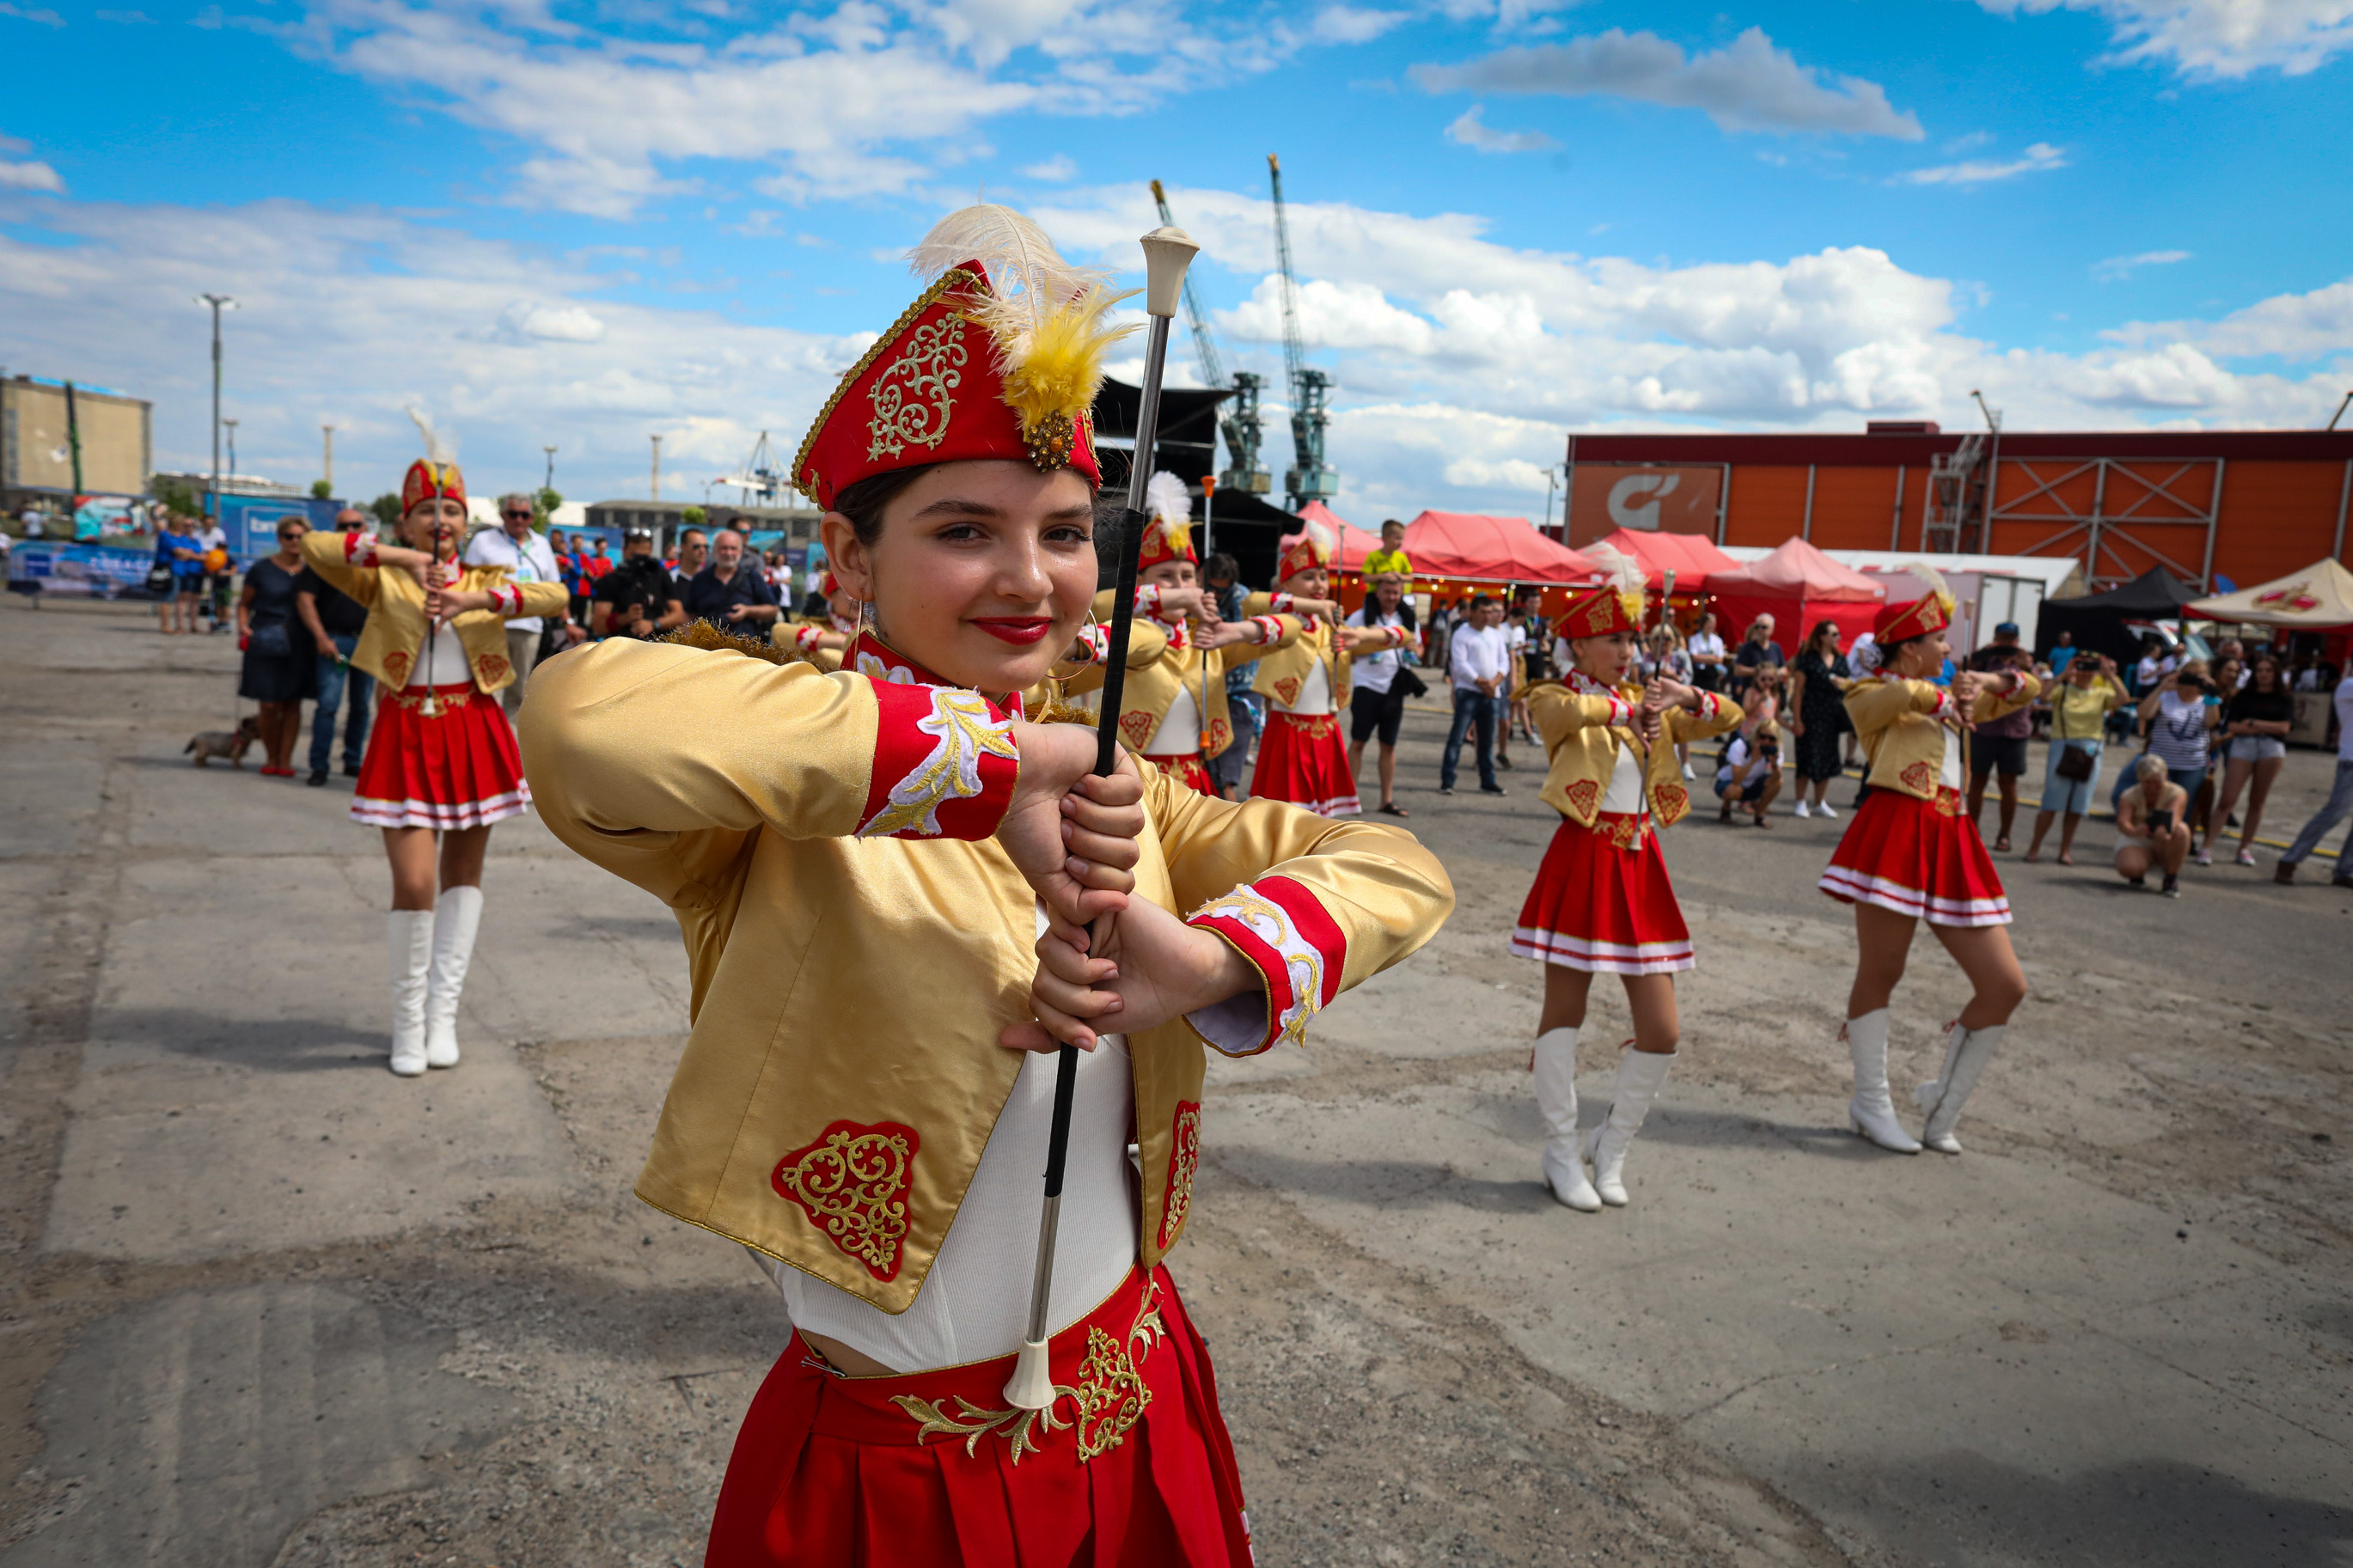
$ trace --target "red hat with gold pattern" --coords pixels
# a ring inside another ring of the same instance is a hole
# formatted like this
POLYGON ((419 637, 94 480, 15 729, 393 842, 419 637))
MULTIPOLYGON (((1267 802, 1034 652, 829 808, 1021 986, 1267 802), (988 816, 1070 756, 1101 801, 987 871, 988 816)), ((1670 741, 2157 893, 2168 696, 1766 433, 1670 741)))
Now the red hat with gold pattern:
POLYGON ((1605 542, 1583 547, 1585 553, 1605 565, 1605 580, 1600 585, 1572 600, 1557 624, 1557 635, 1571 639, 1641 632, 1647 604, 1646 577, 1641 566, 1605 542))
POLYGON ((1918 600, 1883 605, 1873 619, 1873 636, 1883 647, 1946 629, 1951 623, 1956 603, 1941 574, 1932 566, 1917 562, 1908 563, 1901 570, 1923 579, 1929 586, 1929 594, 1918 600))
POLYGON ((456 464, 426 458, 413 462, 405 478, 401 494, 402 514, 422 502, 445 499, 456 500, 462 507, 467 500, 462 476, 456 464))
POLYGON ((911 264, 930 285, 844 376, 810 430, 794 463, 794 483, 820 506, 831 509, 841 491, 865 479, 902 468, 958 460, 1027 459, 1045 473, 1070 467, 1101 485, 1090 420, 1107 348, 1134 329, 1108 322, 1109 308, 1130 295, 1112 292, 1101 270, 1071 267, 1031 220, 1004 206, 983 204, 948 216, 910 254, 911 264))
POLYGON ((1146 522, 1140 547, 1138 572, 1169 562, 1199 563, 1190 538, 1190 498, 1182 479, 1165 470, 1153 473, 1146 486, 1146 522))
POLYGON ((1278 583, 1302 572, 1332 565, 1337 555, 1338 538, 1328 526, 1314 519, 1304 519, 1303 522, 1303 533, 1284 546, 1280 557, 1277 573, 1278 583))

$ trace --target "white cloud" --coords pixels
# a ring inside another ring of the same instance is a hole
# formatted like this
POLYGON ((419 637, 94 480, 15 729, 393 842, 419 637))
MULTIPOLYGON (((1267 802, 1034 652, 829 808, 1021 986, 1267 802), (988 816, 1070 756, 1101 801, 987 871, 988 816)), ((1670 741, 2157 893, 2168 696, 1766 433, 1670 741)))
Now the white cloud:
POLYGON ((2194 348, 2199 353, 2222 359, 2275 356, 2294 363, 2336 358, 2341 364, 2353 361, 2353 279, 2299 294, 2274 296, 2211 322, 2131 323, 2103 335, 2111 341, 2138 347, 2162 344, 2194 348))
POLYGON ((8 0, 0 0, 0 17, 13 17, 38 25, 59 29, 66 26, 64 17, 55 11, 37 6, 20 6, 8 0))
POLYGON ((2020 158, 2004 161, 1977 160, 1913 170, 1897 176, 1899 183, 1920 184, 1972 184, 2001 181, 2027 174, 2042 172, 2067 166, 2063 149, 2042 142, 2030 144, 2020 158))
POLYGON ((1025 178, 1050 183, 1065 183, 1075 177, 1079 171, 1076 163, 1067 155, 1059 153, 1049 159, 1026 166, 1019 171, 1025 178))
POLYGON ((2353 4, 2347 0, 1978 0, 1982 8, 2003 15, 2066 9, 2096 13, 2110 21, 2115 49, 2107 58, 2116 61, 2163 60, 2171 62, 2179 73, 2195 78, 2240 79, 2268 68, 2291 76, 2306 74, 2353 46, 2353 4))
POLYGON ((1411 17, 1411 13, 1400 10, 1382 10, 1346 5, 1328 5, 1316 13, 1310 30, 1316 41, 1337 44, 1359 44, 1372 41, 1411 17))
POLYGON ((1829 132, 1919 141, 1925 134, 1915 115, 1893 109, 1882 86, 1858 78, 1824 75, 1799 64, 1759 28, 1750 27, 1721 50, 1687 57, 1682 47, 1646 30, 1630 34, 1615 28, 1558 45, 1513 47, 1460 66, 1422 65, 1412 68, 1412 79, 1426 90, 1614 96, 1704 111, 1725 132, 1829 132))
POLYGON ((2094 264, 2090 269, 2094 277, 2105 281, 2122 280, 2141 268, 2176 264, 2191 258, 2192 253, 2185 250, 2174 249, 2142 253, 2133 256, 2110 258, 2094 264))
POLYGON ((1474 104, 1448 127, 1445 133, 1448 139, 1483 153, 1511 153, 1548 150, 1559 145, 1551 136, 1536 132, 1504 132, 1486 126, 1482 120, 1482 105, 1474 104))
POLYGON ((583 306, 515 301, 499 314, 499 332, 505 341, 593 343, 602 341, 606 333, 605 322, 583 306))
POLYGON ((0 161, 0 189, 40 191, 62 194, 65 190, 64 183, 54 168, 46 163, 35 161, 16 162, 0 161))

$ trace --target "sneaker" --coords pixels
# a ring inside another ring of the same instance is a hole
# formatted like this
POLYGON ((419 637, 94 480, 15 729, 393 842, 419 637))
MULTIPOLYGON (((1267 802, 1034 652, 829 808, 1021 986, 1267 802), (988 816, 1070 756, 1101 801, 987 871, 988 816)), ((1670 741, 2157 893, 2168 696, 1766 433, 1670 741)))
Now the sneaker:
POLYGON ((2166 897, 2179 899, 2180 895, 2178 875, 2168 874, 2164 879, 2160 891, 2166 897))
POLYGON ((2194 863, 2201 867, 2211 867, 2213 863, 2211 848, 2201 847, 2194 858, 2194 863))
POLYGON ((1682 765, 1682 776, 1686 782, 1695 779, 1696 775, 1691 764, 1686 763, 1682 765))
POLYGON ((1442 796, 1451 796, 1456 793, 1453 785, 1440 785, 1439 792, 1442 796))
POLYGON ((1839 816, 1835 809, 1825 800, 1816 807, 1817 815, 1824 818, 1834 819, 1839 816))
POLYGON ((1723 825, 1730 825, 1733 818, 1733 804, 1729 801, 1725 801, 1722 806, 1719 816, 1719 822, 1723 825))
POLYGON ((327 783, 329 774, 324 768, 313 768, 310 772, 306 780, 307 786, 315 787, 322 786, 327 783))
POLYGON ((1514 765, 1508 756, 1499 754, 1495 759, 1496 766, 1500 769, 1506 771, 1513 771, 1514 765))
POLYGON ((1481 793, 1491 795, 1502 796, 1509 793, 1505 788, 1496 784, 1482 784, 1481 793))
POLYGON ((1796 803, 1793 815, 1799 819, 1808 819, 1810 816, 1809 804, 1801 799, 1796 803))
POLYGON ((2253 867, 2256 865, 2256 858, 2252 850, 2242 847, 2235 855, 2235 864, 2243 867, 2253 867))
POLYGON ((2129 879, 2130 886, 2140 889, 2146 889, 2146 873, 2129 879))

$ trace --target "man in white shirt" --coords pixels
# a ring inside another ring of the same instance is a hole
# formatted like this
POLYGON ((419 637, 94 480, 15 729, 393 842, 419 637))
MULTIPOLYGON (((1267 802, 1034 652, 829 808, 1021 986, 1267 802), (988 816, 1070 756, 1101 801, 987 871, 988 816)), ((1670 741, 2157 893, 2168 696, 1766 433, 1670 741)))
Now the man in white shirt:
MULTIPOLYGON (((2293 883, 2295 867, 2310 855, 2334 826, 2353 814, 2353 675, 2348 675, 2335 688, 2333 705, 2339 731, 2334 784, 2328 799, 2299 833, 2275 868, 2275 881, 2285 886, 2293 883)), ((2331 884, 2342 888, 2353 888, 2353 827, 2349 827, 2338 852, 2331 884)))
MULTIPOLYGON (((534 509, 531 497, 512 492, 500 500, 500 528, 480 530, 469 543, 463 556, 464 564, 480 567, 505 567, 512 583, 563 582, 547 541, 533 530, 534 509)), ((507 653, 516 677, 501 694, 510 719, 520 710, 525 684, 537 659, 544 622, 541 617, 522 617, 506 621, 507 653)), ((572 623, 568 612, 558 621, 573 642, 585 635, 572 623)))
MULTIPOLYGON (((1393 801, 1396 753, 1405 693, 1396 688, 1404 656, 1398 649, 1388 649, 1356 659, 1352 672, 1350 767, 1352 783, 1359 773, 1366 742, 1378 736, 1377 769, 1381 813, 1400 817, 1410 815, 1393 801)), ((1398 573, 1385 572, 1374 578, 1374 598, 1348 616, 1345 624, 1352 626, 1407 626, 1403 610, 1403 579, 1398 573)))
POLYGON ((1470 618, 1451 637, 1448 665, 1454 706, 1453 720, 1441 758, 1440 794, 1453 795, 1460 754, 1466 731, 1474 730, 1482 793, 1499 796, 1506 793, 1495 781, 1493 750, 1504 689, 1510 677, 1509 645, 1501 624, 1503 608, 1494 598, 1482 594, 1472 600, 1470 618))

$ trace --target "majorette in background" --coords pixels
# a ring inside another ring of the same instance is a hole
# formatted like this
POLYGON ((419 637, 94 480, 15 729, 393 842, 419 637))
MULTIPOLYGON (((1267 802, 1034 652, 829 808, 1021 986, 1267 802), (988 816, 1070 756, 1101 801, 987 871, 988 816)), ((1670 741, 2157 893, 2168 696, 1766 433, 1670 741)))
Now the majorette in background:
POLYGON ((1134 993, 1128 1030, 1081 1055, 1051 1293, 1050 1407, 1018 1410, 1003 1394, 1030 1299, 1054 1074, 1049 1055, 999 1047, 1029 1037, 1063 907, 1040 902, 1042 870, 1019 868, 1007 848, 1009 802, 1024 787, 1082 816, 1093 730, 1030 721, 1051 698, 1050 662, 1102 657, 1082 628, 1096 574, 1092 543, 1051 531, 1086 526, 1098 472, 1089 420, 1114 297, 1016 213, 979 206, 946 217, 913 254, 927 288, 839 383, 795 463, 795 480, 827 510, 828 553, 866 626, 842 669, 616 640, 566 655, 533 675, 522 730, 541 813, 564 842, 676 910, 696 981, 693 1022, 637 1192, 652 1205, 750 1247, 774 1268, 797 1331, 747 1413, 716 1509, 710 1563, 1246 1563, 1248 1526, 1209 1363, 1161 1260, 1183 1234, 1202 1142, 1205 1045, 1243 1055, 1299 1036, 1318 1007, 1426 942, 1452 905, 1440 863, 1408 837, 1261 800, 1240 805, 1200 795, 1151 763, 1139 764, 1141 838, 1120 961, 1147 976, 1154 952, 1210 952, 1254 978, 1241 994, 1159 1024, 1134 993), (1008 616, 1049 622, 1034 653, 976 646, 969 603, 938 602, 916 566, 936 547, 975 552, 1008 616), (1048 594, 1025 610, 1012 565, 1046 551, 1048 594), (933 521, 968 484, 1006 503, 933 521))
MULTIPOLYGON (((1199 563, 1191 540, 1188 492, 1176 475, 1162 470, 1152 475, 1146 489, 1147 520, 1141 544, 1134 612, 1138 623, 1129 648, 1119 728, 1125 744, 1203 795, 1218 795, 1204 762, 1227 751, 1234 739, 1226 691, 1226 671, 1292 645, 1302 632, 1302 621, 1291 616, 1261 615, 1230 624, 1215 620, 1214 606, 1199 582, 1199 563)), ((1076 674, 1066 686, 1073 697, 1099 691, 1103 675, 1099 667, 1076 674)), ((1113 590, 1097 595, 1092 612, 1099 625, 1112 615, 1113 590)))
POLYGON ((522 813, 532 801, 513 730, 495 693, 513 681, 503 625, 507 619, 562 614, 567 598, 561 583, 512 583, 504 567, 465 566, 457 560, 466 530, 465 484, 457 465, 443 459, 427 427, 428 456, 412 464, 403 481, 401 528, 409 543, 385 545, 368 533, 311 532, 302 542, 307 565, 368 611, 350 661, 380 682, 379 706, 350 807, 353 821, 383 828, 396 890, 387 922, 393 1008, 390 1069, 405 1077, 459 1063, 456 1016, 481 914, 480 876, 491 825, 522 813))
POLYGON ((1537 1100, 1547 1130, 1540 1169, 1557 1201, 1586 1213, 1629 1201, 1621 1169, 1629 1147, 1667 1078, 1680 1037, 1672 975, 1694 967, 1694 949, 1658 844, 1658 832, 1686 816, 1691 806, 1675 746, 1723 732, 1739 722, 1740 710, 1718 695, 1662 679, 1647 690, 1628 678, 1639 649, 1648 603, 1641 569, 1605 544, 1588 551, 1610 566, 1609 580, 1570 604, 1556 626, 1576 662, 1557 679, 1534 682, 1521 691, 1550 756, 1542 798, 1563 816, 1522 909, 1511 944, 1513 953, 1546 962, 1546 1000, 1532 1058, 1537 1100), (1611 1110, 1603 1123, 1580 1135, 1575 1073, 1591 975, 1599 972, 1622 976, 1637 1034, 1620 1063, 1611 1110))
POLYGON ((1338 538, 1327 525, 1307 519, 1301 535, 1285 546, 1280 557, 1276 592, 1249 595, 1244 614, 1298 613, 1303 628, 1288 645, 1261 658, 1252 688, 1270 706, 1250 788, 1251 796, 1293 802, 1326 816, 1356 816, 1361 809, 1338 716, 1349 707, 1351 665, 1357 656, 1407 646, 1411 635, 1399 626, 1352 627, 1340 624, 1337 605, 1330 597, 1329 565, 1336 557, 1338 538))
POLYGON ((1935 569, 1915 563, 1905 568, 1930 584, 1926 598, 1883 606, 1873 627, 1882 658, 1879 670, 1850 687, 1844 703, 1867 760, 1871 792, 1855 812, 1819 883, 1822 891, 1856 908, 1858 969, 1844 1029, 1855 1081, 1849 1119, 1854 1131, 1887 1150, 1914 1154, 1925 1144, 1951 1154, 1962 1152, 1953 1131, 1962 1109, 1998 1047, 2026 986, 2005 928, 2011 918, 2006 893, 1976 826, 1962 808, 1970 729, 2031 703, 2040 683, 2023 671, 1957 673, 1949 690, 1936 681, 1948 653, 1945 636, 1955 603, 1935 569), (1888 1084, 1889 1003, 1919 920, 1925 920, 1967 973, 1976 992, 1958 1019, 1948 1025, 1943 1069, 1914 1093, 1926 1115, 1922 1141, 1914 1141, 1896 1118, 1888 1084))

